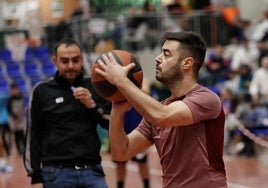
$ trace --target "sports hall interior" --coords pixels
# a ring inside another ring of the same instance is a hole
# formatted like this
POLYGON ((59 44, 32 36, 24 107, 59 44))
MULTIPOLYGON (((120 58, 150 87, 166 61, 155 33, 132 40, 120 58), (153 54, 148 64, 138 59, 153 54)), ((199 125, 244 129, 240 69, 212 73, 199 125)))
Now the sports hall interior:
MULTIPOLYGON (((246 103, 247 90, 249 86, 245 84, 243 93, 237 90, 240 85, 230 88, 231 79, 245 76, 237 70, 233 70, 231 65, 236 53, 245 40, 253 49, 246 55, 255 54, 250 56, 256 63, 256 67, 249 67, 247 83, 249 84, 255 72, 261 66, 259 63, 262 56, 268 49, 268 23, 268 3, 263 0, 256 1, 246 0, 206 0, 202 1, 180 0, 149 0, 149 8, 144 11, 143 6, 146 0, 116 0, 111 1, 87 0, 0 0, 0 91, 9 93, 11 82, 16 82, 25 97, 25 109, 33 87, 39 81, 54 74, 56 69, 51 58, 53 46, 63 37, 72 37, 82 45, 84 60, 84 70, 90 76, 92 66, 96 59, 103 53, 115 49, 123 49, 137 55, 145 76, 150 82, 152 87, 151 94, 153 98, 164 93, 162 85, 155 81, 155 58, 161 51, 161 37, 165 32, 190 30, 198 32, 203 36, 208 45, 207 56, 200 73, 200 84, 204 85, 217 93, 230 112, 226 117, 224 152, 224 160, 229 188, 266 188, 268 183, 268 101, 264 108, 250 111, 250 116, 244 116, 238 113, 238 107, 242 106, 238 98, 243 95, 246 103), (227 90, 225 86, 230 86, 227 90)), ((0 170, 0 188, 30 188, 30 179, 27 175, 23 163, 23 156, 16 150, 14 141, 10 141, 11 155, 4 157, 13 170, 0 170)), ((109 188, 116 188, 116 182, 115 165, 109 153, 109 142, 107 130, 99 128, 100 138, 102 142, 101 155, 106 178, 109 188)), ((148 151, 148 162, 151 188, 161 188, 162 174, 158 155, 153 145, 148 151)), ((126 188, 143 187, 136 162, 128 161, 127 166, 126 188)))

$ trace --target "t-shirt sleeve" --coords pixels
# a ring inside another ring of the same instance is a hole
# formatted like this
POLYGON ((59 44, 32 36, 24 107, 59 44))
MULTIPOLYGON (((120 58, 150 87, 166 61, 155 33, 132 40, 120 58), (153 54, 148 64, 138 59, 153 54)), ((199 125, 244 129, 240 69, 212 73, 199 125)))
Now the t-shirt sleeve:
POLYGON ((202 90, 198 92, 195 92, 191 95, 183 99, 183 101, 190 109, 192 113, 193 117, 194 123, 205 120, 212 119, 216 118, 220 113, 221 109, 221 102, 218 96, 214 93, 210 91, 206 90, 202 90))
POLYGON ((152 125, 148 124, 150 123, 148 122, 143 118, 138 126, 135 130, 139 131, 140 133, 150 141, 153 143, 152 125))

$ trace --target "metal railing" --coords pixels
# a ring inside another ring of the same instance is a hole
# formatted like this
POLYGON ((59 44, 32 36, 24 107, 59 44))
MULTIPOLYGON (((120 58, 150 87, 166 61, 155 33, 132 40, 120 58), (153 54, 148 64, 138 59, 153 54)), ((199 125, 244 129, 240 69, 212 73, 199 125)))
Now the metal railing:
MULTIPOLYGON (((111 16, 109 17, 101 15, 93 15, 89 18, 73 19, 66 22, 66 27, 70 30, 72 37, 81 43, 86 52, 92 52, 100 40, 105 41, 109 40, 113 42, 115 48, 123 48, 129 50, 141 50, 145 47, 152 47, 159 44, 161 36, 164 32, 169 31, 191 30, 199 32, 205 39, 209 47, 210 46, 214 46, 218 44, 224 45, 230 43, 229 35, 230 27, 228 24, 223 18, 220 12, 210 11, 211 12, 199 11, 184 14, 159 15, 151 14, 129 16, 123 15, 115 17, 111 16), (142 23, 146 24, 146 30, 141 30, 139 26, 142 23), (135 42, 135 34, 140 31, 140 36, 135 42), (134 49, 128 43, 137 43, 134 49), (130 21, 134 21, 138 23, 131 25, 130 21)), ((45 41, 50 47, 58 38, 54 35, 62 35, 65 33, 58 33, 56 29, 57 25, 46 26, 45 29, 46 36, 45 41)))

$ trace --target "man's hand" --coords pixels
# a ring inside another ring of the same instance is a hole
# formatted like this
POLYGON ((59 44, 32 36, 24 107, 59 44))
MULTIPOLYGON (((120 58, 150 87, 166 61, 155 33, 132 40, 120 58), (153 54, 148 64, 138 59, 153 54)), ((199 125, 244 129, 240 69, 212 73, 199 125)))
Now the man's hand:
POLYGON ((79 87, 71 89, 73 90, 73 94, 75 98, 79 100, 88 108, 94 108, 96 105, 89 90, 85 88, 81 87, 79 87))
POLYGON ((104 62, 100 59, 98 59, 98 63, 100 68, 97 68, 95 69, 97 73, 101 75, 108 81, 112 84, 116 86, 125 79, 129 79, 127 77, 128 73, 131 69, 135 67, 135 63, 131 63, 125 66, 121 66, 115 59, 112 53, 108 53, 108 56, 104 54, 103 57, 104 62))

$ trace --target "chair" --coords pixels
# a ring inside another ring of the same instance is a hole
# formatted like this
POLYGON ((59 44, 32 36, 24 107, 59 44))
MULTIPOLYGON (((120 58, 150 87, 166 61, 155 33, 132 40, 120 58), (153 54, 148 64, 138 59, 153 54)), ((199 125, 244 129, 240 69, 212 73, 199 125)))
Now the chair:
POLYGON ((30 59, 36 58, 35 57, 35 47, 27 47, 25 51, 25 60, 30 59))
POLYGON ((45 76, 50 76, 54 74, 55 74, 56 70, 56 68, 53 62, 49 61, 51 62, 43 63, 42 66, 42 71, 45 76))
POLYGON ((40 60, 48 58, 52 57, 51 56, 51 55, 48 48, 44 46, 40 46, 36 47, 34 51, 35 57, 39 59, 40 60))
POLYGON ((34 87, 37 83, 41 81, 42 79, 39 75, 35 75, 30 77, 30 81, 31 87, 34 87))
POLYGON ((5 62, 13 61, 12 60, 12 54, 10 50, 8 49, 4 49, 0 50, 0 59, 4 61, 5 62))
POLYGON ((39 75, 40 74, 39 71, 38 65, 33 61, 26 61, 23 66, 24 67, 24 71, 26 75, 30 77, 39 75))
POLYGON ((22 93, 27 95, 29 91, 29 89, 26 79, 24 77, 18 76, 19 77, 14 77, 12 80, 13 82, 17 84, 19 89, 22 93))
POLYGON ((0 62, 0 78, 4 77, 5 73, 4 72, 4 67, 0 62))
POLYGON ((8 76, 11 78, 17 77, 21 77, 22 76, 22 72, 20 66, 17 62, 13 61, 11 61, 7 63, 6 71, 8 76))
POLYGON ((9 84, 6 78, 4 77, 0 77, 0 91, 3 92, 9 92, 10 88, 9 84))

